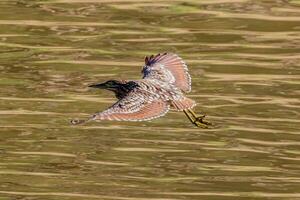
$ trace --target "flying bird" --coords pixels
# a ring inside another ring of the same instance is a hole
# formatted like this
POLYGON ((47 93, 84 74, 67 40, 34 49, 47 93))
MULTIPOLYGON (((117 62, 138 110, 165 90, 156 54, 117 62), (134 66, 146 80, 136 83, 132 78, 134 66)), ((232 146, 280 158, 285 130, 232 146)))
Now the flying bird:
POLYGON ((97 120, 136 121, 148 121, 163 116, 168 112, 170 108, 179 111, 183 111, 190 121, 191 122, 198 127, 207 128, 211 123, 204 120, 205 115, 198 116, 193 112, 192 108, 196 105, 195 101, 185 96, 184 93, 187 93, 191 91, 191 77, 188 71, 188 68, 184 61, 177 55, 173 53, 161 53, 163 54, 152 55, 148 57, 145 57, 145 64, 142 69, 142 79, 136 80, 109 80, 103 83, 90 85, 89 87, 95 88, 104 89, 114 92, 118 101, 106 110, 94 114, 87 120, 72 120, 71 124, 80 124, 88 121, 97 120))

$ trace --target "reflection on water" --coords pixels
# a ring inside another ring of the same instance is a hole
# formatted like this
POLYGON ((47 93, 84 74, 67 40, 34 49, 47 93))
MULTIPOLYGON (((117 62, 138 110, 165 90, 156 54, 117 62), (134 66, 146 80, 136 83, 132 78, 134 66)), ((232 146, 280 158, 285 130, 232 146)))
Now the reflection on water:
POLYGON ((33 1, 0 1, 0 101, 0 199, 109 199, 132 200, 165 199, 300 199, 300 152, 299 148, 300 118, 300 47, 300 5, 298 1, 202 0, 175 1, 161 0, 156 1, 140 0, 61 0, 33 1), (189 96, 195 99, 199 104, 196 110, 207 114, 210 121, 215 123, 216 127, 206 130, 194 128, 182 113, 172 112, 163 118, 143 123, 111 122, 92 123, 82 126, 70 126, 69 119, 76 117, 85 117, 92 113, 103 109, 114 101, 113 95, 105 91, 88 91, 87 84, 118 77, 132 79, 139 78, 144 56, 166 51, 177 52, 189 65, 193 81, 193 89, 189 96))

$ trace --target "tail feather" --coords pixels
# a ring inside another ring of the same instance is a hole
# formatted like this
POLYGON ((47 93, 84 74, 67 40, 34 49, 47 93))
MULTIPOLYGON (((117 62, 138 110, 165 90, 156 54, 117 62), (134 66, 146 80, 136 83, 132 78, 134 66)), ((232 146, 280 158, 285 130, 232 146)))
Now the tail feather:
POLYGON ((171 103, 171 104, 176 110, 181 111, 186 109, 190 109, 194 107, 196 104, 197 103, 193 100, 189 98, 185 97, 183 99, 177 100, 173 100, 171 103))

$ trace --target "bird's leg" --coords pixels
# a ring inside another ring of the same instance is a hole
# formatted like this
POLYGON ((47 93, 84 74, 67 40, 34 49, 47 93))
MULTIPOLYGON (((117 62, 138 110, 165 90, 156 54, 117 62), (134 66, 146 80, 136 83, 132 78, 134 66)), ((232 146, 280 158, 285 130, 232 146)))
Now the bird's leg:
POLYGON ((192 113, 188 113, 187 110, 183 110, 183 111, 188 118, 191 122, 192 123, 198 127, 205 128, 207 128, 207 125, 198 121, 196 117, 195 119, 195 117, 190 115, 192 113))
POLYGON ((194 121, 191 117, 187 112, 188 111, 184 110, 183 111, 188 118, 191 122, 192 123, 194 123, 194 121))
POLYGON ((187 109, 192 116, 194 117, 195 121, 196 121, 202 124, 208 125, 212 125, 213 124, 209 122, 204 120, 205 116, 206 115, 197 116, 193 110, 191 109, 187 109))

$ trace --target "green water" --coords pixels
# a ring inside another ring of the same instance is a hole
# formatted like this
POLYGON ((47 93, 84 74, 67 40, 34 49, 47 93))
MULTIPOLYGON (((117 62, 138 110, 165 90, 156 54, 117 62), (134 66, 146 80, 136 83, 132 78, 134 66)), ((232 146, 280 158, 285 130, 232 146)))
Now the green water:
POLYGON ((2 1, 0 8, 0 199, 33 200, 37 199, 78 200, 100 199, 133 200, 186 200, 279 199, 296 200, 300 197, 300 2, 281 0, 272 1, 230 0, 190 0, 186 1, 148 0, 39 0, 2 1), (107 122, 91 123, 81 126, 71 126, 68 121, 73 118, 84 118, 97 111, 101 111, 115 101, 112 93, 87 89, 87 85, 115 78, 139 79, 144 56, 166 51, 178 53, 188 64, 192 78, 192 92, 187 95, 198 102, 195 111, 207 114, 207 119, 217 125, 209 129, 196 129, 182 113, 171 112, 164 117, 150 122, 107 122))

